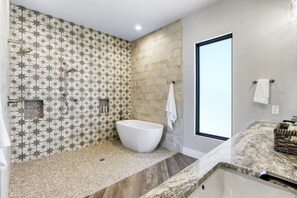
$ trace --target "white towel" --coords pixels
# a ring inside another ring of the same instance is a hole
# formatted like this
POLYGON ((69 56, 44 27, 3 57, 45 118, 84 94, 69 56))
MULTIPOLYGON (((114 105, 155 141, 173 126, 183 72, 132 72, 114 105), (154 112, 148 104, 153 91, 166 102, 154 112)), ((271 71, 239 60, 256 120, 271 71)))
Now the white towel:
POLYGON ((176 107, 174 95, 173 84, 171 83, 170 85, 168 97, 167 102, 166 108, 167 116, 167 123, 168 125, 171 130, 173 129, 173 124, 176 120, 177 118, 176 107))
POLYGON ((268 79, 259 79, 257 82, 257 84, 255 92, 253 101, 258 103, 267 104, 269 103, 269 90, 270 80, 268 79))
POLYGON ((7 163, 4 153, 3 149, 0 149, 0 170, 4 170, 6 168, 7 164, 7 163))
POLYGON ((2 105, 1 98, 0 100, 0 148, 3 147, 9 147, 11 145, 9 137, 4 121, 3 116, 2 105))

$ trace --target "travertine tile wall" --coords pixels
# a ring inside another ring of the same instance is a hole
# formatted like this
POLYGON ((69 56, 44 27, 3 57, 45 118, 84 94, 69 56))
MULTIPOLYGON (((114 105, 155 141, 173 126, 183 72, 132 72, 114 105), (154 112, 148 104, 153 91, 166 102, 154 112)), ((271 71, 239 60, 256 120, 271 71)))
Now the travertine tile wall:
POLYGON ((115 123, 119 118, 119 112, 123 111, 125 117, 129 119, 131 111, 131 45, 128 41, 80 26, 18 6, 11 5, 11 38, 14 42, 10 44, 11 70, 11 98, 22 100, 15 106, 11 106, 12 162, 20 162, 92 145, 104 140, 111 140, 117 138, 115 123), (24 100, 43 100, 44 113, 40 119, 26 119, 24 111, 24 100), (109 113, 99 113, 99 99, 109 99, 109 113), (69 108, 68 114, 64 97, 65 90, 69 91, 67 96, 69 108), (69 73, 66 78, 65 71, 73 68, 78 71, 69 73), (28 54, 20 50, 23 46, 23 50, 32 49, 28 54), (67 90, 65 86, 65 79, 67 79, 67 90))
POLYGON ((174 85, 175 96, 177 108, 178 118, 174 125, 174 129, 172 131, 165 127, 162 143, 163 147, 173 150, 180 151, 182 146, 182 97, 183 73, 182 46, 183 40, 182 36, 183 26, 182 20, 179 20, 133 42, 132 43, 132 118, 161 123, 166 126, 166 111, 165 111, 170 81, 173 80, 177 82, 174 85))

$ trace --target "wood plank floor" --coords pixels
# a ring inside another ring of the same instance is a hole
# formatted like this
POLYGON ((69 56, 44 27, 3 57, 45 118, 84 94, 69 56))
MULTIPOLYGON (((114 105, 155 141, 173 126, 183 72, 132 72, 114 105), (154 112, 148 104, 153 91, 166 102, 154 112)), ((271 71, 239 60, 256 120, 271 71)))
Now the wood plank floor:
POLYGON ((118 182, 91 195, 85 198, 138 198, 159 185, 169 178, 173 176, 197 160, 197 159, 182 154, 178 153, 156 164, 118 182))

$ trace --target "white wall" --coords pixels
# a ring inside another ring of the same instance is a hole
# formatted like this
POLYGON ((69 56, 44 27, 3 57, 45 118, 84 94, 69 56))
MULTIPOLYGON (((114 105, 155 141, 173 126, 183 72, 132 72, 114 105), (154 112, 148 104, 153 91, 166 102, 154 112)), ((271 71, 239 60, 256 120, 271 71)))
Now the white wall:
MULTIPOLYGON (((0 93, 1 103, 3 111, 2 113, 6 124, 6 128, 9 129, 8 119, 9 115, 7 107, 8 84, 9 72, 8 74, 9 68, 9 64, 8 43, 7 43, 9 36, 9 0, 1 0, 0 3, 0 93)), ((8 197, 9 172, 9 168, 8 168, 4 171, 0 171, 0 197, 3 198, 8 197)), ((10 152, 8 148, 0 148, 2 150, 3 150, 6 156, 9 163, 10 163, 10 152)))
POLYGON ((233 97, 233 134, 238 132, 246 127, 253 122, 258 120, 279 121, 290 118, 293 115, 297 115, 297 24, 291 22, 291 0, 224 0, 212 6, 196 12, 184 18, 184 95, 184 135, 183 140, 184 147, 197 150, 201 152, 207 152, 220 143, 221 141, 196 136, 194 128, 195 110, 194 106, 195 96, 194 78, 195 70, 194 44, 198 42, 232 32, 233 34, 233 97), (256 104, 252 102, 255 86, 250 82, 259 78, 272 78, 277 81, 271 85, 271 103, 270 105, 266 105, 256 104), (280 115, 271 115, 271 105, 272 104, 280 105, 280 115))

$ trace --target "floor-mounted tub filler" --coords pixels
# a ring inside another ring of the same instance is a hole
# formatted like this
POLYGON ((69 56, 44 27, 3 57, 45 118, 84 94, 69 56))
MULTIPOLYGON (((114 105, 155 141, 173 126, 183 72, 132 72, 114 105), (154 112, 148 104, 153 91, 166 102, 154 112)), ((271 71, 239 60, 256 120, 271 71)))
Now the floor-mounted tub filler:
POLYGON ((163 132, 163 125, 154 123, 137 120, 123 120, 121 121, 117 121, 116 124, 117 130, 121 141, 123 145, 135 151, 140 152, 152 152, 158 145, 161 139, 163 132))

